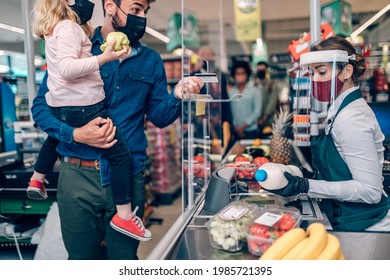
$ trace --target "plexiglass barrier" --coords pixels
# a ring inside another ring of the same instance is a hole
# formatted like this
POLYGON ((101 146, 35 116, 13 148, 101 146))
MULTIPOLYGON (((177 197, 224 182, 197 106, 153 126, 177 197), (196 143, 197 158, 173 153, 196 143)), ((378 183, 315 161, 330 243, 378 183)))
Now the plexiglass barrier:
POLYGON ((182 162, 183 210, 190 209, 197 205, 197 200, 205 192, 210 178, 211 172, 220 166, 223 155, 229 142, 230 134, 229 122, 230 118, 230 101, 240 97, 236 96, 229 99, 227 92, 228 79, 223 70, 227 68, 226 63, 226 54, 223 35, 223 27, 222 0, 208 1, 210 6, 205 14, 205 8, 196 0, 182 0, 182 14, 180 31, 182 35, 182 42, 180 48, 182 60, 182 79, 191 76, 196 76, 206 82, 199 94, 189 93, 183 93, 182 120, 182 162))

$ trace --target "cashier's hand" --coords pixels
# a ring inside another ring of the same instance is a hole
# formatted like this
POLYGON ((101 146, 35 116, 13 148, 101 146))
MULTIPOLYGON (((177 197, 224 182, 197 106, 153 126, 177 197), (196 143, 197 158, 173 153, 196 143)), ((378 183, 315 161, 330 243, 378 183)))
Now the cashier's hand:
POLYGON ((273 193, 279 195, 286 197, 298 195, 303 193, 307 193, 309 190, 309 184, 308 179, 297 176, 294 176, 288 172, 284 171, 284 175, 288 181, 288 184, 284 188, 277 190, 266 190, 273 193))
POLYGON ((299 169, 300 169, 302 173, 304 178, 311 179, 316 179, 318 175, 318 172, 314 171, 310 171, 305 168, 302 166, 300 166, 299 169))
POLYGON ((81 127, 75 129, 73 133, 73 140, 78 143, 86 144, 93 147, 102 148, 106 149, 111 147, 117 143, 117 140, 113 138, 115 138, 116 127, 113 124, 112 120, 108 118, 106 119, 99 117, 97 117, 85 125, 81 127))
POLYGON ((192 94, 197 94, 199 93, 201 88, 204 86, 204 83, 200 78, 193 76, 189 77, 187 77, 179 81, 177 85, 175 86, 174 93, 177 98, 182 99, 182 95, 183 93, 192 94))

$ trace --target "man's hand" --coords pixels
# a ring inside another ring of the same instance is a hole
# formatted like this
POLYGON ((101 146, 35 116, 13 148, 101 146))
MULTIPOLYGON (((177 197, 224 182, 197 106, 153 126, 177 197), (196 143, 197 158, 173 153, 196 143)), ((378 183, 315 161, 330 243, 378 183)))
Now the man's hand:
POLYGON ((244 138, 245 136, 245 130, 247 127, 247 125, 246 124, 239 126, 235 126, 234 129, 236 133, 240 138, 244 138))
POLYGON ((264 115, 258 120, 258 124, 261 126, 263 126, 268 119, 268 115, 264 115))
POLYGON ((117 140, 113 138, 115 138, 116 127, 113 124, 112 120, 108 118, 104 119, 100 117, 97 117, 85 125, 81 127, 75 129, 73 133, 73 140, 78 143, 86 144, 93 147, 106 149, 111 147, 117 143, 117 140))
POLYGON ((182 99, 182 93, 193 94, 197 94, 201 91, 199 90, 204 86, 204 82, 201 79, 197 77, 191 76, 192 77, 187 77, 179 81, 174 90, 174 93, 177 98, 182 99))

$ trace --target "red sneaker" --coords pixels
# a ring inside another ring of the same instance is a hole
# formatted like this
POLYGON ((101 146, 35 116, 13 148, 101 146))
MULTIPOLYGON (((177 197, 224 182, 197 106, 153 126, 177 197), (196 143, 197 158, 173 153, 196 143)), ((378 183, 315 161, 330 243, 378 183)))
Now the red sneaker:
POLYGON ((138 209, 138 205, 133 212, 133 216, 134 217, 129 220, 124 220, 120 218, 117 214, 113 217, 110 223, 111 227, 116 230, 135 239, 142 241, 149 241, 152 237, 152 233, 147 229, 145 227, 142 222, 140 218, 136 216, 136 212, 138 209))
POLYGON ((42 182, 38 180, 31 180, 27 189, 27 194, 28 198, 36 200, 44 200, 48 198, 48 196, 44 186, 44 182, 42 182))

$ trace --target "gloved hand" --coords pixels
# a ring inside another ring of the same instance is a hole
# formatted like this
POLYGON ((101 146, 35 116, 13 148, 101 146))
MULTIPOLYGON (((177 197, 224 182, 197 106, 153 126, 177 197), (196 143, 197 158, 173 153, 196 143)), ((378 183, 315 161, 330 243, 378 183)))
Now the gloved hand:
POLYGON ((318 172, 316 171, 310 171, 305 168, 302 166, 300 166, 299 169, 300 169, 302 173, 304 178, 311 179, 316 179, 318 174, 318 172))
POLYGON ((288 172, 284 171, 284 175, 288 181, 288 184, 284 188, 277 190, 268 190, 269 192, 286 197, 293 196, 303 193, 307 193, 309 190, 309 183, 307 178, 303 178, 298 176, 294 176, 288 172))

